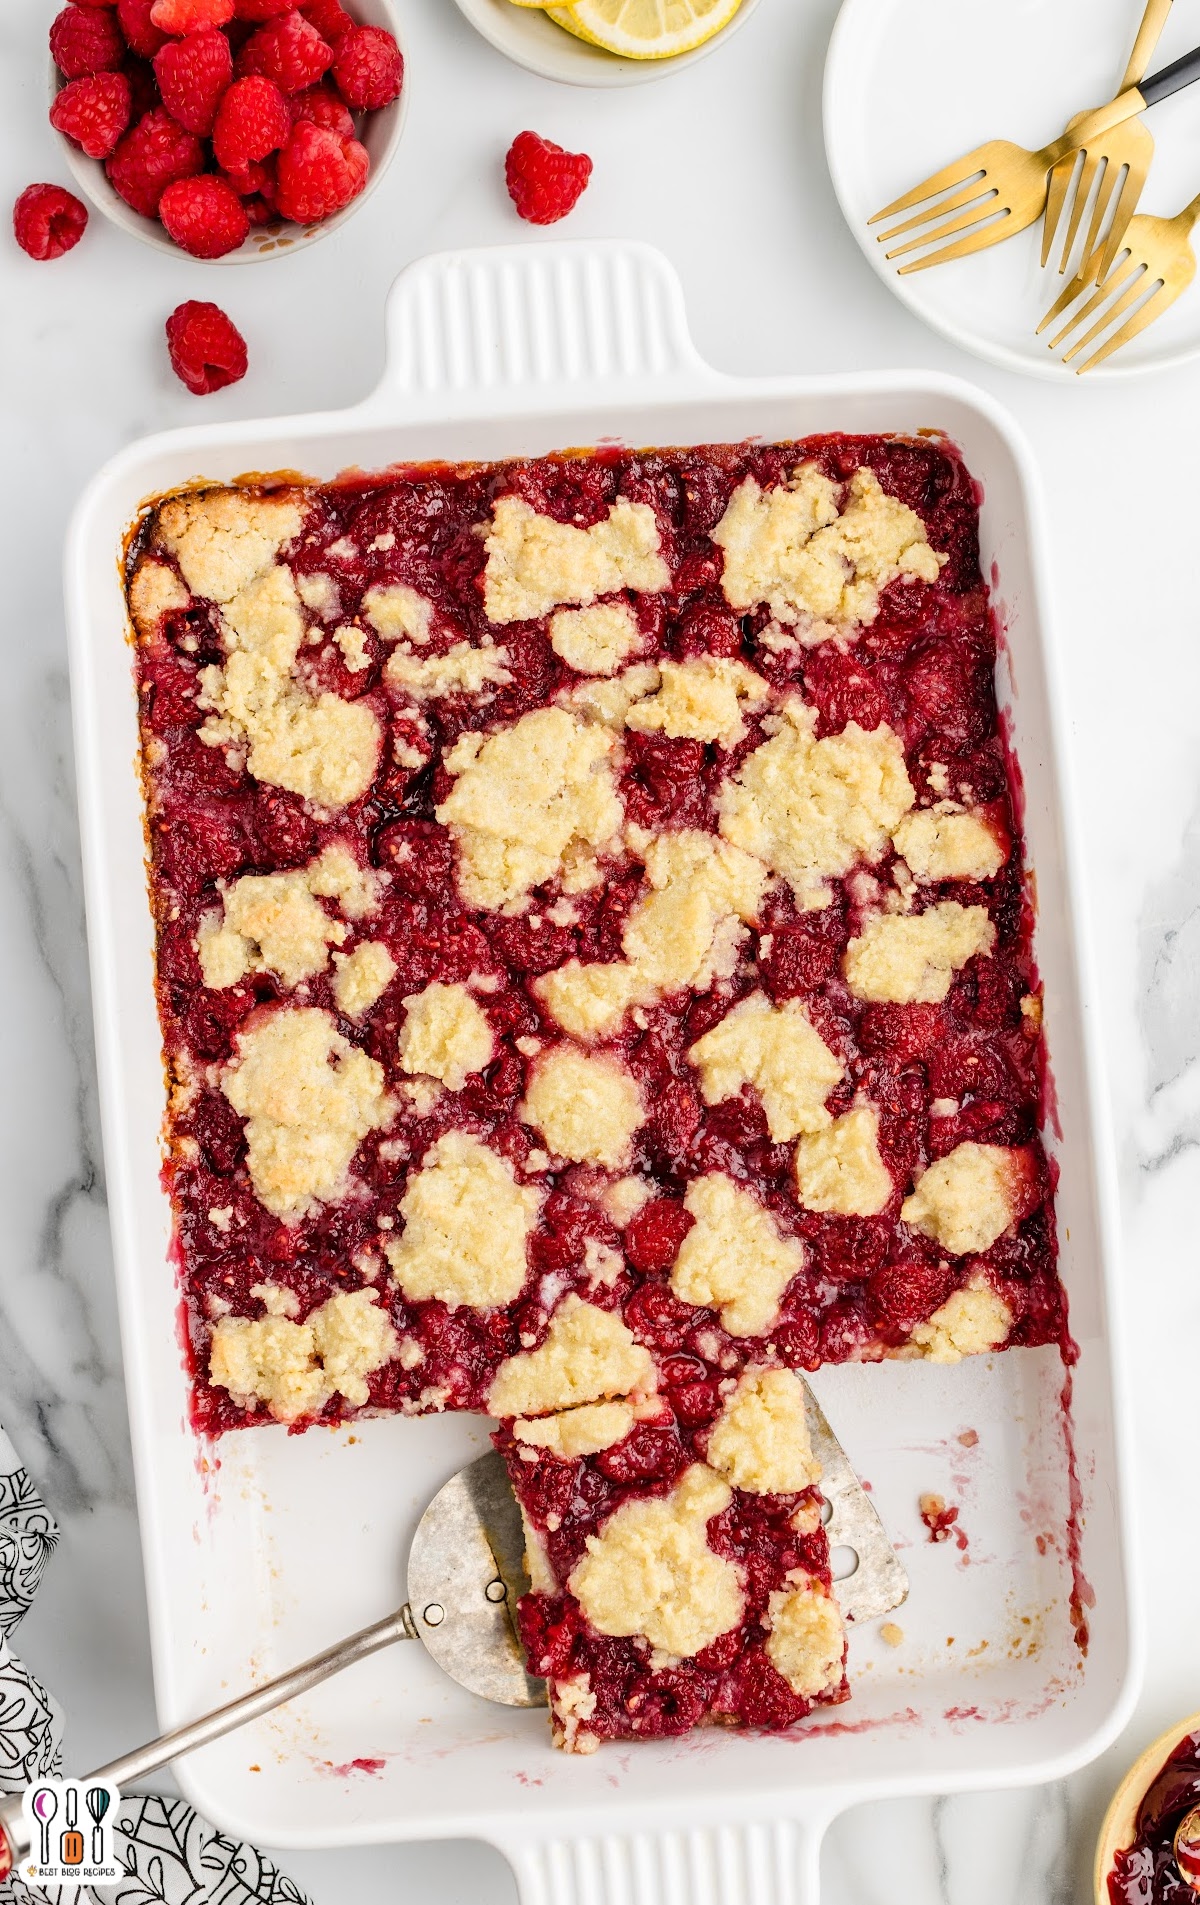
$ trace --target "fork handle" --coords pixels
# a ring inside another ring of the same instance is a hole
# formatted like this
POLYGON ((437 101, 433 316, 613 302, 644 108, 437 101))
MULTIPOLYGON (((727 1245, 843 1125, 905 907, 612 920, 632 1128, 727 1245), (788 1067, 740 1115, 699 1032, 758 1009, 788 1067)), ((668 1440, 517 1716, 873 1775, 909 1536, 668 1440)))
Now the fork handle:
POLYGON ((1123 92, 1141 83, 1160 38, 1174 0, 1148 0, 1134 46, 1119 91, 1123 92))
POLYGON ((1200 47, 1197 47, 1157 73, 1142 81, 1139 89, 1148 108, 1200 79, 1200 47))

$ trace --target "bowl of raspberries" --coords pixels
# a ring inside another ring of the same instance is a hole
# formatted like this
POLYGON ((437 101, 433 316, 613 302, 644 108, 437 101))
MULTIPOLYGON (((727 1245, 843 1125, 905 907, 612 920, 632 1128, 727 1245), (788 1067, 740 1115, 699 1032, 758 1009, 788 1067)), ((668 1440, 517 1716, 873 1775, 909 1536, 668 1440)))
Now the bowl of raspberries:
POLYGON ((76 180, 95 206, 118 225, 159 247, 224 264, 287 254, 339 226, 379 183, 401 135, 408 98, 394 0, 285 0, 68 0, 50 26, 52 81, 50 116, 76 180))

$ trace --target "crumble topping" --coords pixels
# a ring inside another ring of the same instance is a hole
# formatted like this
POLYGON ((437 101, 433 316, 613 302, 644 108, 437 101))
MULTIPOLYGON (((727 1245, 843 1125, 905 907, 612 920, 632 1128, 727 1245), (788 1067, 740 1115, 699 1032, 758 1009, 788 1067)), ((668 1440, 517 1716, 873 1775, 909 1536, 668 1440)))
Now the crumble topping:
POLYGON ((734 1487, 754 1493, 798 1493, 819 1483, 822 1468, 813 1454, 807 1424, 805 1389, 802 1380, 790 1370, 749 1366, 742 1375, 710 1434, 706 1456, 709 1466, 723 1474, 734 1487))
POLYGON ((564 1459, 572 1459, 600 1452, 623 1440, 633 1426, 635 1414, 633 1405, 623 1399, 581 1405, 556 1415, 537 1418, 533 1420, 518 1419, 513 1426, 513 1433, 518 1442, 532 1447, 545 1449, 564 1459))
POLYGON ((927 1361, 942 1364, 953 1364, 970 1355, 986 1353, 1002 1346, 1007 1340, 1012 1327, 1012 1314, 1004 1300, 980 1276, 962 1289, 954 1292, 926 1323, 919 1324, 912 1332, 911 1343, 920 1349, 927 1361))
POLYGON ((561 1029, 572 1037, 586 1041, 614 1033, 632 1005, 653 1003, 657 990, 643 978, 635 967, 619 962, 586 965, 573 958, 563 966, 532 981, 532 990, 561 1029))
POLYGON ((813 1028, 801 1002, 792 998, 777 1008, 763 992, 751 994, 688 1050, 688 1060, 700 1070, 703 1099, 711 1105, 736 1096, 745 1084, 753 1085, 761 1097, 772 1140, 777 1143, 817 1130, 831 1122, 824 1101, 843 1076, 844 1067, 813 1028))
POLYGON ((338 585, 332 576, 324 572, 316 572, 308 574, 297 574, 295 578, 297 591, 303 604, 323 620, 335 620, 341 612, 341 599, 338 585))
POLYGON ((893 833, 893 844, 918 882, 927 883, 946 880, 985 880, 996 876, 1008 856, 993 830, 979 814, 956 809, 951 803, 940 803, 932 808, 911 812, 893 833))
POLYGON ((528 1514, 523 1503, 518 1503, 521 1515, 525 1546, 525 1568, 530 1580, 531 1591, 535 1593, 552 1594, 557 1592, 559 1584, 548 1554, 544 1539, 528 1514))
POLYGON ((334 630, 332 638, 340 651, 347 669, 351 674, 362 673, 370 667, 371 658, 367 648, 364 631, 357 624, 345 624, 334 630))
POLYGON ((873 1106, 859 1106, 836 1118, 827 1128, 802 1137, 795 1154, 795 1173, 799 1201, 806 1209, 831 1214, 866 1217, 882 1214, 893 1195, 893 1180, 881 1158, 878 1145, 879 1115, 873 1106))
POLYGON ((670 573, 660 554, 660 533, 653 509, 621 499, 611 506, 606 519, 584 530, 538 514, 520 498, 510 495, 498 498, 486 542, 487 562, 484 580, 484 602, 488 619, 497 625, 543 617, 558 606, 590 605, 598 598, 625 590, 655 594, 670 586, 670 573))
POLYGON ((528 1276, 526 1245, 541 1203, 537 1188, 518 1186, 509 1162, 470 1134, 453 1130, 443 1135, 424 1157, 420 1170, 411 1175, 399 1209, 405 1226, 402 1236, 388 1239, 383 1248, 394 1278, 411 1302, 435 1298, 449 1306, 482 1309, 515 1301, 528 1276))
POLYGON ((389 1122, 395 1109, 385 1094, 383 1067, 340 1035, 330 1013, 314 1008, 282 1006, 252 1017, 236 1034, 236 1059, 221 1073, 221 1088, 232 1107, 246 1120, 247 1166, 256 1197, 271 1213, 290 1222, 312 1212, 315 1206, 344 1194, 349 1166, 364 1136, 389 1122))
POLYGON ((158 513, 157 531, 160 541, 177 559, 181 573, 192 593, 222 604, 236 596, 274 562, 281 548, 299 534, 303 515, 296 503, 286 498, 250 495, 234 488, 203 493, 186 493, 165 502, 158 513))
POLYGON ((773 1593, 768 1604, 767 1656, 795 1693, 811 1698, 836 1685, 842 1677, 845 1652, 845 1632, 837 1603, 820 1581, 797 1570, 796 1585, 773 1593))
POLYGON ((400 1065, 406 1073, 433 1076, 453 1090, 461 1090, 470 1075, 481 1072, 493 1059, 495 1041, 488 1018, 465 985, 433 982, 419 993, 406 996, 407 1015, 398 1046, 400 1065))
POLYGON ((152 557, 144 557, 135 570, 129 589, 129 603, 132 621, 142 635, 152 635, 164 613, 187 608, 191 600, 190 593, 170 566, 152 557))
POLYGON ((578 1162, 595 1163, 617 1172, 629 1163, 633 1133, 643 1124, 646 1114, 637 1082, 617 1058, 607 1055, 588 1055, 564 1044, 552 1048, 535 1062, 520 1117, 540 1132, 552 1154, 578 1162))
POLYGON ((369 1401, 367 1378, 397 1354, 397 1338, 388 1317, 376 1305, 375 1292, 338 1293, 298 1324, 271 1306, 265 1318, 224 1317, 213 1327, 209 1370, 211 1382, 226 1389, 242 1408, 265 1404, 274 1418, 287 1422, 318 1412, 337 1393, 355 1408, 369 1401))
POLYGON ((596 1631, 613 1636, 643 1635, 652 1646, 677 1659, 691 1658, 740 1622, 744 1595, 738 1568, 707 1546, 707 1523, 729 1506, 733 1496, 728 1483, 701 1463, 690 1466, 669 1494, 659 1499, 625 1501, 596 1534, 587 1536, 587 1552, 572 1572, 567 1585, 596 1631))
POLYGON ((449 796, 436 810, 437 818, 449 826, 458 846, 458 881, 466 904, 491 909, 517 906, 537 884, 590 862, 595 852, 614 848, 623 817, 608 760, 615 740, 604 728, 584 726, 563 708, 537 709, 490 737, 469 731, 445 757, 444 766, 457 779, 449 796))
POLYGON ((684 1209, 696 1219, 680 1247, 671 1276, 671 1288, 685 1303, 719 1309, 723 1326, 734 1337, 762 1336, 777 1321, 780 1297, 804 1263, 804 1248, 798 1240, 781 1236, 771 1215, 754 1197, 722 1172, 711 1172, 691 1181, 684 1198, 684 1209))
POLYGON ((558 610, 550 619, 550 642, 555 652, 573 669, 587 676, 612 676, 626 659, 641 646, 641 638, 636 619, 627 603, 598 603, 590 608, 558 610))
POLYGON ((622 1231, 655 1194, 654 1188, 643 1179, 631 1176, 619 1179, 607 1185, 601 1194, 600 1201, 606 1213, 617 1229, 622 1231))
POLYGON ((561 703, 587 719, 616 730, 623 728, 629 710, 635 702, 643 699, 658 687, 661 677, 659 666, 649 662, 633 664, 611 679, 594 678, 580 682, 560 697, 561 703))
POLYGON ((953 975, 975 955, 992 953, 996 932, 985 908, 945 900, 918 915, 878 915, 866 922, 862 934, 849 942, 844 960, 844 976, 854 996, 868 1001, 901 1003, 939 1003, 947 997, 953 975))
POLYGON ((485 687, 510 683, 513 678, 507 666, 508 654, 503 647, 473 646, 465 641, 455 644, 445 655, 420 657, 399 649, 393 652, 385 668, 385 677, 392 685, 405 689, 419 699, 433 699, 453 694, 479 695, 485 687))
POLYGON ((649 1352, 638 1344, 621 1317, 586 1302, 573 1293, 565 1298, 552 1317, 547 1338, 537 1349, 515 1355, 501 1364, 488 1396, 489 1411, 498 1417, 538 1416, 612 1398, 623 1399, 633 1394, 653 1392, 657 1378, 649 1352))
POLYGON ((585 1754, 596 1750, 598 1743, 594 1735, 587 1730, 587 1724, 594 1716, 598 1700, 587 1672, 563 1677, 555 1681, 552 1692, 554 1733, 555 1743, 565 1751, 585 1754))
POLYGON ((704 831, 685 830, 631 839, 631 844, 644 858, 646 876, 652 891, 633 908, 621 940, 628 961, 645 983, 663 994, 689 987, 704 992, 716 978, 733 974, 746 933, 745 926, 756 919, 768 876, 766 868, 750 854, 704 831))
POLYGON ((330 947, 343 945, 348 929, 319 906, 319 898, 336 899, 347 918, 359 919, 377 905, 378 878, 361 868, 344 846, 332 845, 305 867, 281 873, 243 876, 224 889, 222 914, 210 913, 201 920, 197 936, 197 951, 206 988, 225 989, 253 972, 274 971, 286 986, 293 987, 327 968, 330 947))
POLYGON ((397 967, 386 945, 379 941, 363 941, 349 954, 334 953, 333 957, 336 973, 333 990, 338 1009, 346 1017, 355 1020, 365 1017, 379 1001, 394 977, 397 967))
POLYGON ((917 1179, 913 1191, 901 1207, 901 1219, 955 1255, 978 1254, 995 1242, 1014 1223, 1028 1166, 1026 1153, 1002 1146, 965 1141, 928 1167, 917 1179))
POLYGON ((405 638, 418 645, 424 645, 429 639, 432 617, 432 606, 428 599, 404 584, 395 584, 383 587, 372 587, 363 597, 362 612, 381 639, 390 642, 405 638))
POLYGON ((711 538, 726 551, 722 586, 727 602, 741 612, 766 602, 777 622, 794 625, 806 616, 817 622, 871 624, 877 617, 880 592, 900 576, 935 583, 946 558, 930 549, 921 520, 910 508, 884 492, 872 471, 860 467, 851 478, 839 516, 838 487, 811 464, 799 465, 789 484, 764 491, 748 476, 734 493, 711 538))
POLYGON ((626 726, 636 731, 660 731, 669 737, 720 743, 723 748, 732 748, 746 732, 741 706, 742 701, 755 708, 768 698, 769 690, 765 681, 741 661, 704 655, 678 663, 665 659, 660 666, 660 683, 657 692, 633 705, 626 716, 626 726))
POLYGON ((915 800, 899 737, 885 723, 868 732, 851 720, 841 733, 814 740, 815 712, 794 698, 786 704, 781 730, 748 756, 738 773, 725 782, 719 798, 720 828, 725 838, 761 859, 788 880, 803 908, 821 909, 830 903, 829 879, 844 876, 860 861, 875 862, 887 847, 890 835, 915 800))

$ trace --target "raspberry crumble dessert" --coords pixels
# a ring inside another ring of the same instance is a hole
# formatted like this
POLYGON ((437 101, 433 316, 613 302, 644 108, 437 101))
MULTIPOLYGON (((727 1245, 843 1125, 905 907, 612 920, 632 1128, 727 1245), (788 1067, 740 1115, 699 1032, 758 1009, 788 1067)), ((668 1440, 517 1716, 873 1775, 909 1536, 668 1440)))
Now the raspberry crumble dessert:
POLYGON ((1028 897, 993 684, 996 628, 979 570, 976 491, 954 449, 940 441, 829 436, 784 444, 584 453, 486 466, 419 466, 333 483, 185 490, 144 513, 129 548, 161 1015, 170 1087, 167 1167, 193 1359, 196 1426, 210 1435, 272 1417, 296 1429, 366 1411, 492 1413, 527 1523, 532 1587, 520 1617, 533 1671, 547 1675, 561 1744, 680 1731, 703 1718, 780 1727, 845 1692, 843 1648, 797 1371, 895 1356, 935 1360, 1065 1339, 1049 1166, 1039 1139, 1045 1061, 1028 897))

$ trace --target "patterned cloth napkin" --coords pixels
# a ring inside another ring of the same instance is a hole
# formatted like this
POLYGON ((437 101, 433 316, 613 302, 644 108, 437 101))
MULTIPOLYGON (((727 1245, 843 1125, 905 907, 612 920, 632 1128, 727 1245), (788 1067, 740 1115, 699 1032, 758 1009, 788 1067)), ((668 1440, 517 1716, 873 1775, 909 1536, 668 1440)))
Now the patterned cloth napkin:
MULTIPOLYGON (((305 1894, 254 1847, 229 1838, 204 1821, 186 1801, 155 1796, 132 1796, 121 1804, 115 1831, 116 1852, 127 1876, 101 1892, 87 1886, 63 1885, 42 1889, 14 1876, 0 1887, 0 1905, 311 1905, 305 1894)), ((0 1428, 0 1793, 18 1791, 42 1776, 57 1774, 62 1764, 63 1715, 56 1702, 10 1649, 9 1637, 31 1605, 48 1560, 58 1540, 58 1527, 27 1475, 8 1437, 0 1428)))

